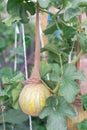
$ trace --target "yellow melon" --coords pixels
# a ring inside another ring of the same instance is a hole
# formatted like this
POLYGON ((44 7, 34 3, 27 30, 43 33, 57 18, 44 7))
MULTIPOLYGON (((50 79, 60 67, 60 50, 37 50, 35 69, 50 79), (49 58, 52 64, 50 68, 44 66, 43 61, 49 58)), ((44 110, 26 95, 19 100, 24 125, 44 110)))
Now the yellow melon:
POLYGON ((29 84, 25 85, 21 93, 20 92, 19 100, 19 104, 23 112, 29 115, 34 116, 38 116, 42 109, 46 104, 46 100, 50 95, 50 93, 48 89, 41 83, 40 83, 36 85, 34 84, 29 84))

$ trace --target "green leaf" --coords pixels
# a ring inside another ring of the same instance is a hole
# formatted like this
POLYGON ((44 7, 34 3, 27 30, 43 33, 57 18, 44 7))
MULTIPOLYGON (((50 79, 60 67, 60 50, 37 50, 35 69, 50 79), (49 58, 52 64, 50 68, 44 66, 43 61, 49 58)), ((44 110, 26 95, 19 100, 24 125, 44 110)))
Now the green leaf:
POLYGON ((52 70, 53 71, 51 71, 49 76, 50 80, 55 81, 59 82, 58 81, 58 80, 60 73, 60 66, 58 64, 54 63, 55 64, 51 64, 52 70))
POLYGON ((16 13, 18 15, 19 14, 19 10, 22 2, 24 1, 22 0, 11 0, 13 1, 9 0, 8 0, 7 5, 7 9, 8 13, 12 14, 16 13))
POLYGON ((10 78, 10 82, 12 83, 15 82, 22 83, 24 81, 24 77, 23 73, 19 72, 15 75, 14 76, 11 80, 10 78))
POLYGON ((35 13, 35 6, 33 2, 23 2, 23 0, 18 0, 20 1, 16 0, 11 0, 13 1, 9 0, 8 0, 7 5, 7 10, 9 14, 10 12, 11 16, 10 21, 7 21, 9 26, 10 25, 12 20, 12 22, 16 22, 13 20, 16 20, 16 17, 18 21, 19 20, 24 23, 28 23, 29 19, 29 14, 34 15, 35 13))
POLYGON ((83 94, 81 97, 81 102, 84 110, 87 110, 87 94, 83 94))
POLYGON ((55 96, 51 96, 46 100, 46 104, 51 107, 55 107, 54 108, 58 105, 58 100, 55 96))
POLYGON ((79 93, 80 89, 80 87, 76 84, 78 83, 74 83, 76 82, 68 79, 63 78, 65 79, 60 82, 62 82, 59 89, 59 94, 63 96, 64 96, 64 97, 66 100, 67 101, 70 103, 74 102, 75 100, 76 95, 79 93))
POLYGON ((44 75, 45 77, 47 73, 51 71, 52 71, 52 67, 46 62, 42 61, 40 67, 40 74, 43 79, 44 75))
MULTIPOLYGON (((4 113, 5 119, 6 124, 7 123, 16 124, 21 124, 29 118, 24 114, 24 113, 19 110, 17 110, 11 109, 7 111, 4 113)), ((3 123, 2 116, 0 113, 0 123, 3 123)))
POLYGON ((82 0, 84 1, 81 1, 78 5, 81 7, 86 7, 87 5, 87 0, 82 0))
POLYGON ((82 122, 78 123, 78 124, 77 127, 78 125, 78 130, 87 130, 87 119, 83 120, 82 122))
POLYGON ((10 17, 3 20, 3 24, 4 23, 8 26, 9 26, 13 25, 11 24, 20 20, 20 17, 18 16, 13 15, 11 16, 10 17))
POLYGON ((29 18, 27 13, 26 10, 26 5, 24 4, 22 4, 20 8, 20 12, 19 10, 20 14, 19 12, 21 20, 20 21, 25 24, 29 22, 29 18))
POLYGON ((35 4, 32 2, 27 2, 25 5, 26 11, 30 11, 28 12, 32 15, 36 14, 35 13, 35 4))
POLYGON ((5 67, 1 69, 0 72, 0 78, 4 77, 8 77, 9 79, 12 78, 13 74, 12 68, 8 67, 5 67))
POLYGON ((43 108, 39 115, 40 119, 42 119, 50 115, 50 112, 52 112, 52 108, 47 106, 43 108))
POLYGON ((76 117, 76 114, 74 108, 70 106, 70 104, 62 97, 58 97, 58 106, 57 106, 59 113, 60 113, 70 118, 71 119, 76 117))
POLYGON ((79 33, 78 35, 77 33, 77 40, 79 41, 81 48, 82 50, 83 48, 84 53, 87 52, 87 35, 83 33, 79 33))
POLYGON ((81 13, 81 12, 80 8, 67 8, 69 9, 65 10, 64 15, 64 20, 67 21, 68 21, 74 17, 80 15, 81 13))
POLYGON ((59 92, 60 95, 64 96, 64 97, 67 101, 71 103, 72 102, 74 102, 76 96, 79 92, 80 91, 80 87, 78 85, 75 81, 76 80, 81 80, 81 81, 85 79, 84 73, 80 71, 77 71, 75 65, 71 64, 65 64, 63 68, 63 74, 60 85, 59 92))
POLYGON ((43 31, 45 35, 50 34, 52 34, 55 30, 57 28, 55 23, 52 19, 52 21, 50 21, 50 24, 49 22, 45 30, 43 31))
POLYGON ((64 117, 62 115, 55 112, 53 112, 48 118, 46 127, 47 129, 48 130, 67 130, 66 121, 64 117))
POLYGON ((47 44, 43 49, 42 47, 41 52, 45 51, 49 51, 59 56, 57 45, 56 45, 53 43, 49 44, 47 44))
POLYGON ((53 4, 56 8, 60 8, 62 5, 62 1, 60 0, 50 0, 50 4, 53 4))
POLYGON ((23 47, 21 46, 16 47, 18 48, 12 48, 14 49, 10 52, 12 52, 16 55, 18 55, 23 56, 24 52, 23 47))
POLYGON ((19 109, 19 102, 18 104, 19 95, 21 91, 22 87, 21 88, 21 84, 17 84, 19 85, 14 89, 12 91, 12 104, 13 108, 18 109, 19 109))
POLYGON ((47 103, 48 103, 46 107, 45 106, 39 116, 42 120, 43 118, 47 117, 47 122, 46 126, 47 130, 54 130, 52 129, 59 130, 67 130, 66 122, 66 118, 65 117, 67 116, 71 118, 74 118, 76 115, 74 109, 67 103, 63 97, 54 97, 53 99, 53 97, 46 99, 48 100, 47 103), (55 102, 53 105, 53 101, 56 101, 57 99, 58 103, 55 102), (52 105, 51 103, 52 101, 52 105))
POLYGON ((64 24, 61 25, 60 23, 60 27, 63 32, 63 36, 65 38, 67 37, 68 39, 71 39, 76 34, 76 30, 75 29, 74 30, 72 26, 69 26, 69 25, 64 25, 64 24), (67 36, 68 36, 68 37, 67 36))
POLYGON ((72 5, 73 7, 77 7, 78 6, 83 7, 87 6, 87 0, 78 0, 80 1, 76 0, 73 0, 72 5))
POLYGON ((38 0, 39 4, 42 8, 47 8, 50 2, 50 0, 38 0))
POLYGON ((5 39, 0 36, 0 50, 4 49, 6 47, 6 43, 5 39))
POLYGON ((30 36, 28 35, 26 35, 25 38, 26 43, 26 47, 29 48, 31 44, 31 40, 32 40, 30 36))
POLYGON ((21 3, 20 12, 21 22, 25 23, 29 23, 28 22, 30 18, 29 17, 29 13, 32 15, 36 14, 35 13, 35 6, 33 2, 27 2, 22 4, 21 3))
POLYGON ((65 9, 72 7, 76 8, 80 6, 80 7, 84 7, 87 6, 87 0, 67 0, 65 1, 63 0, 63 5, 65 9))
MULTIPOLYGON (((71 4, 71 0, 65 0, 67 1, 63 0, 61 1, 63 1, 63 5, 64 9, 71 7, 72 3, 71 4)), ((74 0, 72 0, 72 1, 73 1, 74 0)))
POLYGON ((63 71, 64 73, 64 77, 70 80, 79 80, 84 81, 85 80, 85 76, 83 71, 78 71, 76 70, 76 66, 72 64, 68 64, 64 65, 64 70, 63 71))

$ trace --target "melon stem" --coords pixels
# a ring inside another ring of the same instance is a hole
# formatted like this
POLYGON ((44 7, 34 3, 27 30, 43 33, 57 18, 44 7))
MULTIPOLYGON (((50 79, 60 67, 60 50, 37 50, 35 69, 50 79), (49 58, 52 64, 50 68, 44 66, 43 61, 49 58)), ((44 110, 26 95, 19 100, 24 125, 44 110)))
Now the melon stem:
POLYGON ((36 11, 36 28, 35 41, 35 53, 34 66, 33 72, 32 72, 30 77, 26 82, 25 80, 24 84, 29 84, 27 83, 33 84, 31 83, 35 84, 39 83, 41 79, 40 76, 40 36, 39 23, 39 6, 37 2, 36 11))

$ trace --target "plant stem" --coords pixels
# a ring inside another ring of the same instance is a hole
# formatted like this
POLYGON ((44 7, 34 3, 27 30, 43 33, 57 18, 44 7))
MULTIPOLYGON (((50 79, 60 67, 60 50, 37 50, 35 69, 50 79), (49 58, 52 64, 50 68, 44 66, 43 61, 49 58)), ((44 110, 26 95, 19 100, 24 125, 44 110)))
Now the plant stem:
POLYGON ((38 83, 40 80, 40 35, 39 22, 39 6, 37 3, 36 10, 36 32, 35 36, 36 34, 35 39, 35 54, 34 65, 34 69, 32 74, 31 75, 31 79, 33 79, 37 80, 38 83))
POLYGON ((83 50, 81 49, 79 53, 75 59, 70 63, 75 64, 76 64, 82 55, 83 54, 83 50))
POLYGON ((61 75, 63 75, 63 67, 61 54, 59 54, 60 63, 61 71, 61 75))
MULTIPOLYGON (((15 30, 15 42, 14 47, 16 50, 17 46, 17 25, 16 23, 15 30)), ((14 67, 14 71, 18 70, 17 69, 17 55, 15 54, 14 67)))
POLYGON ((61 30, 58 25, 56 18, 54 19, 55 21, 55 23, 58 30, 61 30))
POLYGON ((45 82, 41 79, 41 81, 50 92, 54 93, 54 91, 47 86, 45 82))
POLYGON ((54 89, 53 92, 54 94, 58 93, 58 90, 60 86, 60 81, 54 89))
MULTIPOLYGON (((56 18, 57 17, 54 18, 57 29, 58 30, 60 31, 61 30, 59 26, 58 25, 56 18)), ((63 34, 62 30, 61 32, 60 32, 62 36, 63 34)))
POLYGON ((54 16, 54 14, 49 11, 45 9, 40 8, 41 11, 51 15, 52 16, 54 16))

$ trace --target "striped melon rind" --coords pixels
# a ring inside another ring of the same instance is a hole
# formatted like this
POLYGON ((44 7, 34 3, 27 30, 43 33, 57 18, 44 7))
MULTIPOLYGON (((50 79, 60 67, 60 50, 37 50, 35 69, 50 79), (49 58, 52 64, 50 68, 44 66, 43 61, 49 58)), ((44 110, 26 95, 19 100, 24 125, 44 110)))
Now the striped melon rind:
POLYGON ((19 104, 23 112, 29 115, 34 116, 38 116, 42 109, 46 104, 46 100, 50 95, 50 93, 48 89, 41 83, 40 83, 36 85, 34 84, 30 84, 29 86, 29 84, 25 86, 24 87, 21 93, 20 92, 19 100, 19 104))

